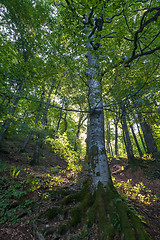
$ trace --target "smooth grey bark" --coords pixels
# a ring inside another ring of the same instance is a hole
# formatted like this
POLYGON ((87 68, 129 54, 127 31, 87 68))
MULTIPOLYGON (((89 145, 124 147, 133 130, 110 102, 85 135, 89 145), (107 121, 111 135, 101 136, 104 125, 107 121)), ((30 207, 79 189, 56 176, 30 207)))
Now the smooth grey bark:
POLYGON ((157 152, 157 146, 155 141, 153 137, 151 126, 147 123, 145 119, 142 119, 142 116, 139 112, 138 116, 140 121, 140 124, 143 134, 147 149, 147 153, 149 154, 153 154, 157 152))
POLYGON ((122 126, 124 133, 123 131, 125 145, 128 159, 128 163, 129 162, 134 160, 134 157, 132 145, 130 138, 129 132, 126 119, 126 113, 125 106, 123 103, 122 108, 122 116, 121 120, 122 126))
POLYGON ((104 116, 102 96, 101 81, 100 83, 101 78, 99 73, 98 64, 98 59, 95 53, 88 52, 86 56, 88 60, 88 73, 87 71, 88 82, 89 90, 88 88, 89 98, 89 103, 90 111, 88 125, 88 132, 87 141, 88 145, 87 149, 88 153, 88 157, 90 173, 92 181, 92 185, 95 192, 97 188, 99 183, 101 183, 105 189, 111 181, 111 178, 108 166, 106 153, 105 148, 104 122, 104 116))

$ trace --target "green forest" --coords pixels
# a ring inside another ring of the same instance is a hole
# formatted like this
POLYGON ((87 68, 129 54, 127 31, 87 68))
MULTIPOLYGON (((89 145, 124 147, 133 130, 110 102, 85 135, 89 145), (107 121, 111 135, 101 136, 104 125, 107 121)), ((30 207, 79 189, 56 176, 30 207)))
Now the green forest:
POLYGON ((160 240, 160 83, 160 0, 89 0, 0 0, 0 240, 7 240, 150 240, 160 240))

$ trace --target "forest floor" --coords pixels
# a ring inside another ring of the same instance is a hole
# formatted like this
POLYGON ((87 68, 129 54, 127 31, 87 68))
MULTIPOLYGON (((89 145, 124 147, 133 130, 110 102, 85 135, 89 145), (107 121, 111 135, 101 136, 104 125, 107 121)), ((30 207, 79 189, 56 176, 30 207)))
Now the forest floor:
MULTIPOLYGON (((7 139, 1 147, 0 152, 0 239, 3 240, 45 240, 54 240, 62 239, 60 240, 93 239, 98 240, 96 226, 91 229, 90 236, 86 234, 85 226, 79 224, 73 230, 68 229, 67 233, 63 235, 58 235, 55 230, 59 226, 70 218, 70 210, 74 208, 77 204, 75 197, 66 205, 65 200, 70 195, 79 192, 82 187, 82 183, 87 177, 87 170, 78 173, 73 165, 70 169, 67 169, 68 163, 56 155, 50 147, 46 147, 42 150, 38 167, 29 165, 32 154, 34 145, 30 144, 27 152, 23 153, 19 152, 21 140, 7 139)), ((109 161, 114 184, 117 189, 126 200, 131 208, 133 206, 135 212, 141 219, 146 229, 150 234, 154 240, 160 240, 160 161, 149 159, 137 160, 137 164, 132 168, 125 169, 125 159, 120 158, 114 159, 110 158, 109 161)), ((83 160, 79 161, 83 164, 83 160)))

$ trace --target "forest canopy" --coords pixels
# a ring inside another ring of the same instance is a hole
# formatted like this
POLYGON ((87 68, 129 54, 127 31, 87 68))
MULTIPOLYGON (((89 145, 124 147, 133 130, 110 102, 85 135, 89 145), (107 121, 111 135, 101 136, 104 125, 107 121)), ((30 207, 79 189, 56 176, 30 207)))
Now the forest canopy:
MULTIPOLYGON (((160 154, 160 70, 159 62, 160 56, 160 5, 158 0, 133 1, 69 0, 0 0, 0 141, 0 151, 4 153, 8 139, 21 139, 17 151, 24 154, 33 146, 28 158, 28 163, 33 166, 39 165, 43 158, 43 151, 45 147, 51 146, 55 154, 66 161, 74 176, 82 169, 87 169, 89 182, 85 185, 84 198, 78 210, 81 214, 81 206, 87 216, 87 229, 97 223, 101 239, 145 239, 151 239, 142 227, 140 221, 132 214, 128 213, 127 205, 121 199, 117 201, 117 194, 110 171, 109 164, 117 159, 125 159, 124 168, 131 168, 136 164, 140 165, 144 160, 159 162, 160 154), (117 213, 122 228, 118 229, 113 223, 117 213), (106 228, 106 222, 110 227, 106 228), (102 215, 105 210, 106 216, 102 215)), ((70 227, 78 223, 70 221, 70 227)), ((66 232, 66 227, 62 226, 63 231, 66 232)))

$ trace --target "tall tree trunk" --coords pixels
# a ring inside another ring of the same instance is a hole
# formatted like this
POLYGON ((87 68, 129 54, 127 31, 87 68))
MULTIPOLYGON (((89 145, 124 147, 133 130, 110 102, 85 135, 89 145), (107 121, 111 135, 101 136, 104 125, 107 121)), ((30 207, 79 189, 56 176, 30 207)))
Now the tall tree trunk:
POLYGON ((76 137, 74 148, 74 151, 77 151, 78 149, 77 142, 78 144, 80 132, 81 127, 86 119, 88 118, 86 116, 83 120, 83 114, 81 113, 80 112, 78 124, 77 128, 76 137))
POLYGON ((63 117, 64 121, 64 132, 68 131, 67 130, 67 125, 68 127, 67 120, 67 110, 65 113, 64 119, 63 117))
POLYGON ((126 113, 125 106, 123 103, 122 108, 122 127, 124 131, 124 135, 126 150, 127 151, 128 163, 132 162, 134 159, 134 157, 132 145, 130 138, 129 132, 126 119, 126 113))
POLYGON ((37 165, 39 161, 39 153, 40 139, 39 135, 38 133, 35 146, 33 156, 30 162, 30 165, 37 165))
POLYGON ((110 145, 110 125, 108 121, 106 125, 107 125, 107 154, 111 152, 110 145))
POLYGON ((147 152, 147 150, 142 136, 140 130, 139 126, 136 122, 136 124, 139 136, 141 140, 145 153, 147 152))
MULTIPOLYGON (((72 211, 73 215, 72 220, 69 222, 70 226, 74 226, 81 221, 83 215, 85 219, 85 226, 92 231, 96 224, 98 235, 97 239, 108 240, 118 239, 125 240, 149 240, 151 239, 145 232, 138 218, 129 210, 127 206, 117 193, 113 186, 107 160, 105 148, 104 119, 104 113, 102 97, 102 91, 101 80, 102 74, 99 69, 99 64, 97 55, 102 52, 99 49, 101 36, 100 35, 100 31, 102 30, 105 19, 103 19, 103 11, 100 17, 100 13, 95 6, 85 9, 85 13, 83 18, 84 28, 84 34, 88 31, 84 44, 87 40, 86 49, 87 53, 86 55, 88 62, 88 69, 87 73, 88 83, 89 115, 87 142, 87 150, 89 166, 90 182, 85 185, 81 193, 82 197, 80 205, 72 211)), ((70 13, 69 19, 74 19, 79 16, 75 7, 75 2, 66 0, 67 8, 67 14, 70 13)), ((66 224, 61 228, 61 232, 64 229, 68 230, 68 224, 66 224)), ((103 4, 99 8, 103 10, 103 4)), ((81 4, 82 10, 83 8, 83 4, 81 4)), ((104 5, 105 9, 106 5, 104 5)))
POLYGON ((74 147, 74 151, 75 151, 79 150, 77 149, 77 145, 79 138, 80 130, 81 124, 82 118, 83 120, 83 116, 80 112, 79 119, 77 129, 75 142, 74 147))
MULTIPOLYGON (((10 126, 11 120, 12 122, 11 118, 7 118, 4 123, 4 124, 0 133, 0 145, 2 141, 10 126)), ((18 97, 14 97, 14 98, 10 106, 9 105, 9 109, 8 111, 9 115, 13 116, 14 113, 18 104, 20 98, 18 97)), ((16 91, 21 92, 22 86, 22 82, 21 85, 18 86, 18 90, 16 91)))
MULTIPOLYGON (((143 154, 140 147, 138 142, 137 139, 136 135, 135 134, 133 126, 130 122, 129 120, 129 122, 130 128, 135 141, 136 146, 140 156, 141 158, 143 155, 143 154)), ((128 117, 128 119, 129 119, 129 118, 128 117)))
POLYGON ((148 154, 152 154, 154 155, 157 151, 157 146, 155 141, 153 137, 151 126, 147 123, 145 119, 142 119, 142 115, 140 114, 138 114, 138 115, 140 122, 141 128, 144 136, 145 144, 146 142, 147 152, 148 154))
MULTIPOLYGON (((40 152, 41 147, 42 149, 42 135, 40 132, 37 136, 36 143, 33 156, 30 162, 31 165, 35 165, 38 164, 39 160, 40 152)), ((53 82, 48 95, 47 101, 45 106, 44 113, 42 119, 42 131, 45 127, 47 116, 47 114, 50 102, 50 97, 53 90, 53 83, 55 82, 53 82)), ((42 95, 43 93, 42 97, 43 99, 44 94, 44 90, 43 92, 42 95)), ((39 112, 40 114, 40 111, 39 112)))
POLYGON ((65 98, 64 97, 62 104, 62 108, 61 109, 59 118, 57 126, 57 130, 56 130, 58 133, 60 124, 62 118, 63 108, 65 102, 65 98))
POLYGON ((87 71, 88 78, 88 82, 89 90, 88 88, 89 96, 89 102, 90 112, 88 124, 88 150, 88 157, 91 179, 92 177, 92 186, 95 192, 98 187, 99 182, 100 183, 104 186, 102 187, 107 187, 110 182, 111 184, 111 178, 108 166, 106 153, 105 148, 104 122, 104 113, 103 108, 102 93, 99 70, 98 61, 97 57, 91 53, 89 52, 87 53, 88 65, 88 73, 87 71))
POLYGON ((118 156, 118 121, 115 120, 114 122, 115 126, 115 155, 118 156))
POLYGON ((110 143, 110 151, 113 158, 113 151, 111 141, 110 143))
POLYGON ((54 78, 52 81, 52 84, 49 92, 48 95, 47 101, 45 107, 43 116, 42 121, 42 125, 45 126, 47 122, 47 115, 50 102, 50 98, 53 91, 55 80, 54 78))
MULTIPOLYGON (((30 140, 33 135, 33 131, 31 131, 25 140, 23 146, 20 151, 20 152, 24 152, 26 148, 28 143, 29 143, 30 140)), ((35 128, 39 119, 40 113, 41 113, 42 103, 40 102, 39 106, 38 107, 36 117, 34 122, 34 126, 35 128)), ((44 90, 41 95, 41 102, 42 100, 43 102, 44 94, 44 90)))
MULTIPOLYGON (((28 44, 23 38, 23 36, 21 40, 22 45, 22 49, 23 49, 22 53, 23 55, 23 59, 25 63, 27 62, 29 57, 28 48, 28 44)), ((4 123, 3 127, 0 133, 0 145, 2 141, 10 126, 11 120, 9 117, 4 123)), ((13 116, 14 113, 16 109, 20 98, 18 97, 14 97, 14 99, 9 108, 9 112, 8 113, 13 116)), ((21 93, 22 88, 24 80, 25 80, 25 76, 24 72, 19 80, 18 78, 17 85, 17 93, 21 93)), ((19 50, 21 51, 18 46, 18 52, 19 50)), ((24 71, 25 73, 25 70, 24 71)))

